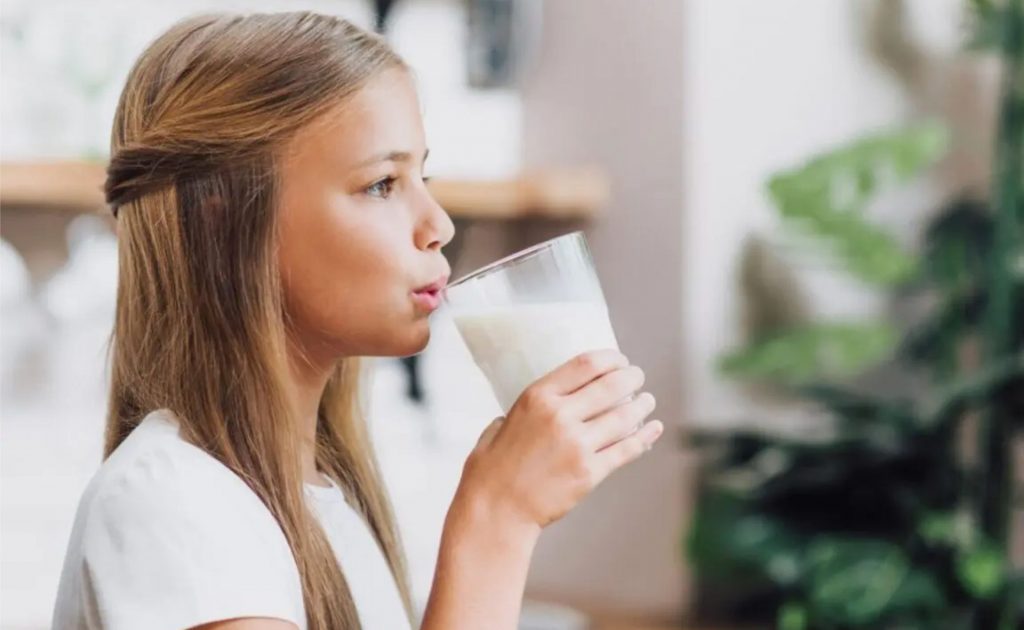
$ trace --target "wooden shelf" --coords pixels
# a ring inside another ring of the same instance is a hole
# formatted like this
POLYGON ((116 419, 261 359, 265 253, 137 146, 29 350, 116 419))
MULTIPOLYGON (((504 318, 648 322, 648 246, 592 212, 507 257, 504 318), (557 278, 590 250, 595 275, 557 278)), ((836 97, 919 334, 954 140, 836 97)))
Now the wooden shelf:
POLYGON ((11 207, 48 208, 62 209, 73 212, 103 211, 105 206, 102 188, 105 177, 105 166, 99 163, 79 161, 13 162, 0 162, 0 207, 7 208, 11 207))
MULTIPOLYGON (((469 219, 515 220, 532 217, 550 219, 582 219, 595 216, 607 202, 609 194, 608 182, 600 171, 590 168, 566 168, 526 174, 516 178, 500 180, 464 180, 437 178, 431 181, 430 187, 435 197, 453 218, 469 219)), ((10 162, 0 162, 0 208, 41 208, 60 209, 72 212, 106 212, 101 186, 105 177, 105 166, 99 162, 68 161, 10 162)))

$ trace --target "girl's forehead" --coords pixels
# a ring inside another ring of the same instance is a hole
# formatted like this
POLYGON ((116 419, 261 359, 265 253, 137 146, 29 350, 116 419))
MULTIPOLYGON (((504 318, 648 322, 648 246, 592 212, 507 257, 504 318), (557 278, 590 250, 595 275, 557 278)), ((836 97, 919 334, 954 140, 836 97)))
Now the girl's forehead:
POLYGON ((424 131, 418 96, 411 78, 405 70, 396 69, 387 71, 369 81, 357 91, 335 105, 297 134, 291 145, 289 154, 305 153, 312 159, 326 159, 337 163, 339 167, 356 168, 370 156, 388 152, 407 152, 421 155, 425 147, 424 131))

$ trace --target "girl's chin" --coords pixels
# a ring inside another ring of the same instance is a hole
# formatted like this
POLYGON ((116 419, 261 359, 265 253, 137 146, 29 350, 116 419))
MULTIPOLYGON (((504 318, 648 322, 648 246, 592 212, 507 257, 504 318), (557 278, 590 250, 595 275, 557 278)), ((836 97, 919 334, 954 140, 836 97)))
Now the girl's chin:
POLYGON ((428 344, 431 337, 431 333, 429 324, 425 319, 414 324, 414 331, 402 345, 390 354, 394 356, 405 357, 416 355, 424 351, 428 344))

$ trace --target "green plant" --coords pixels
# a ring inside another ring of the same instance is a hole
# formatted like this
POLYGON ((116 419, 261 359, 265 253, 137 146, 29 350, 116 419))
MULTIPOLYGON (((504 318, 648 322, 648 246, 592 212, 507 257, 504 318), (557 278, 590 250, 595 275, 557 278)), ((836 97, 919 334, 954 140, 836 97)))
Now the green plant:
POLYGON ((945 135, 935 124, 866 138, 772 178, 767 188, 782 218, 820 258, 905 303, 923 297, 934 306, 910 321, 817 322, 771 333, 722 358, 720 369, 735 378, 770 383, 831 419, 835 436, 823 442, 748 431, 723 436, 705 435, 696 438, 720 452, 713 481, 700 500, 687 547, 703 580, 742 592, 734 607, 773 618, 784 630, 870 628, 1006 629, 1024 626, 1024 576, 1013 573, 1007 559, 1014 475, 1010 444, 1024 427, 1024 0, 976 0, 971 3, 977 26, 971 46, 997 49, 1003 57, 1005 74, 992 196, 987 202, 964 198, 948 204, 928 226, 919 253, 908 252, 861 211, 883 187, 907 181, 942 154, 945 135), (916 373, 919 387, 883 387, 893 374, 916 373))

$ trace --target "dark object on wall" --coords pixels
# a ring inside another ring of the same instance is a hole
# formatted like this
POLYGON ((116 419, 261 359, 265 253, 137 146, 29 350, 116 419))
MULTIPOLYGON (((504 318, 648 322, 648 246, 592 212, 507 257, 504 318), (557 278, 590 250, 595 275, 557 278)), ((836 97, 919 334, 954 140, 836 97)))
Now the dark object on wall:
POLYGON ((514 87, 522 74, 541 31, 542 0, 467 0, 467 82, 471 87, 485 89, 514 87))
POLYGON ((378 33, 382 33, 386 32, 388 19, 392 10, 397 2, 397 0, 374 0, 374 12, 375 10, 374 25, 375 29, 378 33))
POLYGON ((468 36, 467 41, 467 69, 468 81, 471 86, 481 88, 505 87, 511 84, 514 73, 514 0, 470 0, 467 5, 468 36))

